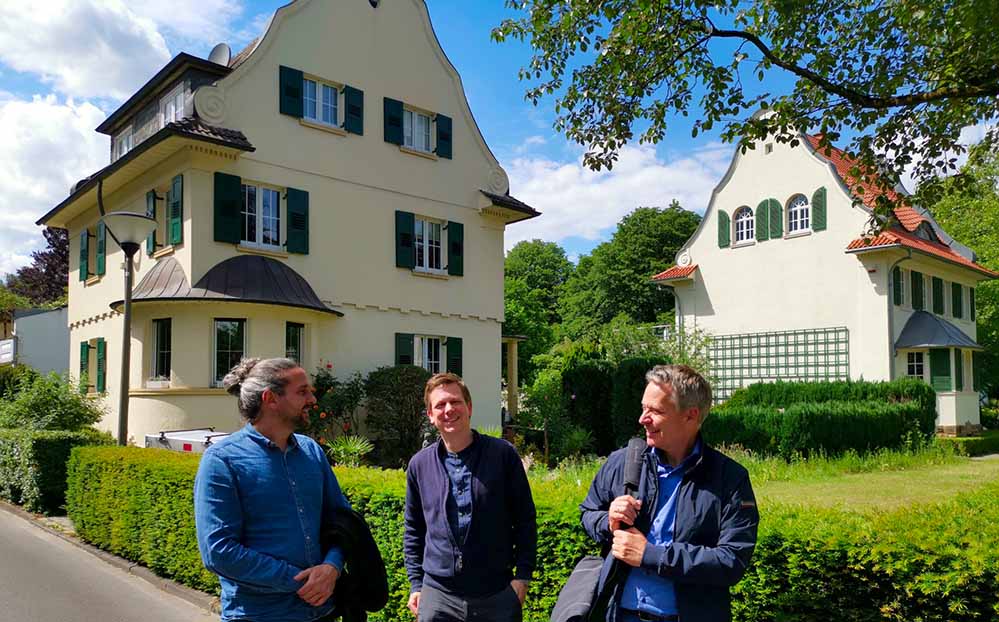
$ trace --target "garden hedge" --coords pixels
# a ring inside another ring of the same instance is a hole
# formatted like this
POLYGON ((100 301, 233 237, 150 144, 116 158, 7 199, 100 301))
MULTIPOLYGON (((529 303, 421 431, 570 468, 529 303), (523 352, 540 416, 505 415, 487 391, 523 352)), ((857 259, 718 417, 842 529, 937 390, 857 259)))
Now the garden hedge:
POLYGON ((569 420, 574 424, 583 427, 592 433, 594 441, 594 450, 600 455, 607 455, 619 446, 615 441, 612 422, 610 417, 613 367, 607 360, 577 360, 567 365, 562 374, 564 403, 569 420))
POLYGON ((611 399, 611 416, 616 448, 627 444, 628 440, 641 432, 638 420, 641 414, 641 400, 646 387, 645 375, 652 367, 662 364, 669 364, 669 360, 663 357, 640 357, 622 360, 613 371, 611 399))
POLYGON ((959 454, 969 456, 979 456, 993 454, 999 454, 999 430, 985 430, 981 436, 973 437, 964 437, 938 438, 937 442, 944 444, 949 444, 954 446, 959 454))
POLYGON ((40 430, 10 430, 0 429, 0 497, 13 503, 22 505, 29 511, 47 514, 60 513, 64 505, 67 482, 67 464, 73 446, 104 444, 111 442, 110 437, 95 431, 72 432, 40 430))
MULTIPOLYGON (((826 621, 830 619, 881 621, 961 622, 999 617, 999 549, 999 482, 992 482, 943 504, 875 514, 800 507, 763 505, 759 542, 752 566, 734 592, 734 612, 736 621, 826 621)), ((194 535, 192 492, 198 457, 159 450, 131 448, 81 448, 74 451, 70 471, 70 513, 81 536, 104 549, 154 568, 158 573, 200 589, 217 590, 217 581, 201 567, 194 535)), ((579 557, 594 550, 579 526, 577 506, 589 482, 547 481, 533 484, 539 524, 538 570, 530 586, 525 621, 546 622, 558 592, 579 557)), ((413 619, 404 604, 409 590, 402 561, 404 475, 402 471, 336 468, 336 474, 351 503, 368 518, 389 571, 390 605, 371 619, 404 622, 413 619)))

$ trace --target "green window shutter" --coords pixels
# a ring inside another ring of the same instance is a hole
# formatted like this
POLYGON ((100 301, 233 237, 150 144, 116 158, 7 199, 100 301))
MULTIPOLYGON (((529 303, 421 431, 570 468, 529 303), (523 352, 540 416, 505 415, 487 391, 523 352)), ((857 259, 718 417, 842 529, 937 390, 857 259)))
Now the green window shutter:
POLYGON ((923 310, 924 308, 923 276, 920 272, 912 271, 910 273, 911 289, 911 303, 913 310, 923 310))
POLYGON ((952 386, 950 356, 950 349, 944 348, 930 349, 930 368, 931 386, 937 391, 949 391, 953 390, 952 386))
POLYGON ((939 315, 944 315, 944 285, 942 280, 938 277, 932 277, 932 294, 933 312, 939 315))
POLYGON ((436 148, 435 153, 441 158, 452 159, 452 118, 441 114, 437 114, 435 123, 436 127, 436 148))
POLYGON ((755 217, 755 236, 757 241, 765 241, 769 239, 769 219, 768 202, 764 201, 757 206, 755 217))
POLYGON ((769 237, 772 239, 781 239, 783 236, 783 206, 775 199, 768 199, 769 207, 769 237))
POLYGON ((955 373, 954 371, 955 381, 955 390, 960 391, 964 390, 963 365, 963 350, 959 349, 954 349, 954 364, 955 373))
POLYGON ((287 212, 288 216, 287 237, 287 252, 292 253, 309 254, 309 192, 292 188, 287 188, 287 212))
POLYGON ((239 244, 241 235, 241 177, 217 172, 214 175, 214 241, 239 244))
POLYGON ((395 211, 396 237, 396 267, 411 268, 415 268, 415 217, 413 213, 401 211, 395 211))
POLYGON ((104 393, 106 390, 106 374, 107 370, 106 359, 106 341, 102 338, 98 338, 96 343, 97 353, 96 390, 99 393, 104 393))
POLYGON ((284 66, 280 66, 279 69, 279 113, 299 118, 303 118, 303 99, 302 95, 303 87, 303 71, 284 66))
POLYGON ((719 248, 726 248, 730 245, 731 231, 731 227, 729 215, 724 210, 719 210, 718 215, 718 242, 719 248))
POLYGON ((821 231, 826 229, 827 225, 827 192, 825 187, 821 187, 813 193, 812 200, 812 206, 811 223, 813 231, 821 231))
POLYGON ((364 102, 363 91, 350 86, 344 86, 344 95, 346 107, 344 125, 344 129, 348 132, 363 136, 363 114, 364 102))
POLYGON ((952 283, 952 316, 960 320, 963 316, 963 288, 961 284, 957 283, 952 283))
POLYGON ((403 114, 403 102, 385 97, 383 100, 384 120, 384 141, 398 145, 402 145, 404 141, 403 114))
POLYGON ((414 334, 395 333, 395 365, 410 365, 414 364, 414 334))
POLYGON ((80 240, 79 259, 79 281, 86 281, 89 276, 89 233, 85 228, 81 234, 80 240))
POLYGON ((182 243, 183 239, 183 175, 177 175, 172 180, 168 198, 168 236, 169 244, 173 245, 182 243))
POLYGON ((896 266, 892 272, 892 281, 893 301, 895 306, 901 306, 903 301, 903 287, 901 269, 896 266))
POLYGON ((458 276, 463 276, 463 224, 451 221, 447 223, 448 257, 448 264, 447 269, 449 275, 458 276))
POLYGON ((80 346, 79 383, 80 393, 86 393, 88 389, 89 361, 89 353, 90 347, 88 341, 81 341, 80 346))
MULTIPOLYGON (((156 195, 155 191, 151 190, 146 193, 146 216, 155 219, 156 217, 156 208, 155 210, 156 195)), ((147 238, 146 243, 146 249, 147 255, 152 255, 156 249, 156 231, 154 229, 147 238)))
POLYGON ((975 321, 976 317, 975 289, 972 286, 969 290, 969 318, 971 321, 975 321))
POLYGON ((97 223, 96 232, 96 275, 102 275, 106 273, 106 248, 107 232, 105 223, 102 221, 97 223))
POLYGON ((462 338, 456 337, 447 337, 446 342, 446 353, 447 361, 446 368, 448 372, 461 376, 462 374, 462 354, 463 342, 462 338))

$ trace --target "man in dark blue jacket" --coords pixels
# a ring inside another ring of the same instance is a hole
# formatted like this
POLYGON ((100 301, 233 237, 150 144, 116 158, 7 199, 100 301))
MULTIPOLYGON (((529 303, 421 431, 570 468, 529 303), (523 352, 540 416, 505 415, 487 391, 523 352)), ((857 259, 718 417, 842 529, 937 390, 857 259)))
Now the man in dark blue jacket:
POLYGON ((642 456, 641 478, 636 498, 624 494, 625 448, 612 453, 594 479, 587 497, 580 507, 584 529, 597 542, 609 548, 598 590, 611 593, 607 622, 718 622, 731 620, 729 590, 744 574, 755 546, 759 517, 748 473, 741 465, 704 444, 698 431, 711 406, 710 384, 691 368, 679 365, 657 366, 648 372, 639 423, 644 427, 648 449, 642 456), (610 579, 614 566, 626 569, 615 582, 610 579))
POLYGON ((424 394, 428 417, 440 433, 440 440, 417 453, 407 467, 404 544, 405 564, 412 587, 408 606, 421 622, 520 622, 522 607, 535 563, 537 533, 535 508, 524 468, 514 448, 507 441, 480 435, 471 429, 472 401, 465 383, 455 374, 440 373, 428 380, 424 394))

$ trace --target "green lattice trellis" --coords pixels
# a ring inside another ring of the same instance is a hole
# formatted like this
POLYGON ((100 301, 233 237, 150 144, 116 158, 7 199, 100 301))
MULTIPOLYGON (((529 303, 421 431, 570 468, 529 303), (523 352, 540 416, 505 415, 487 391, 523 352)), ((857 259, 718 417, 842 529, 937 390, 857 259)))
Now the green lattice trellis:
POLYGON ((712 371, 715 381, 713 392, 716 403, 726 400, 734 390, 758 382, 781 380, 800 381, 845 380, 849 378, 849 330, 845 327, 752 333, 712 336, 709 348, 712 371))

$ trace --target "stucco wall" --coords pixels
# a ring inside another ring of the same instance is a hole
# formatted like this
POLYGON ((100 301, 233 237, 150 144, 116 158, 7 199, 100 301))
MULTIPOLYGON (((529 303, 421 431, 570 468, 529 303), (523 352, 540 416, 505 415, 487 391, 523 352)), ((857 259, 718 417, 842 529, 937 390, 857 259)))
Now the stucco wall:
POLYGON ((20 364, 27 365, 42 373, 53 371, 61 375, 68 371, 69 359, 69 350, 68 308, 64 307, 44 313, 39 313, 17 318, 15 322, 15 334, 18 342, 17 349, 17 359, 20 364))

